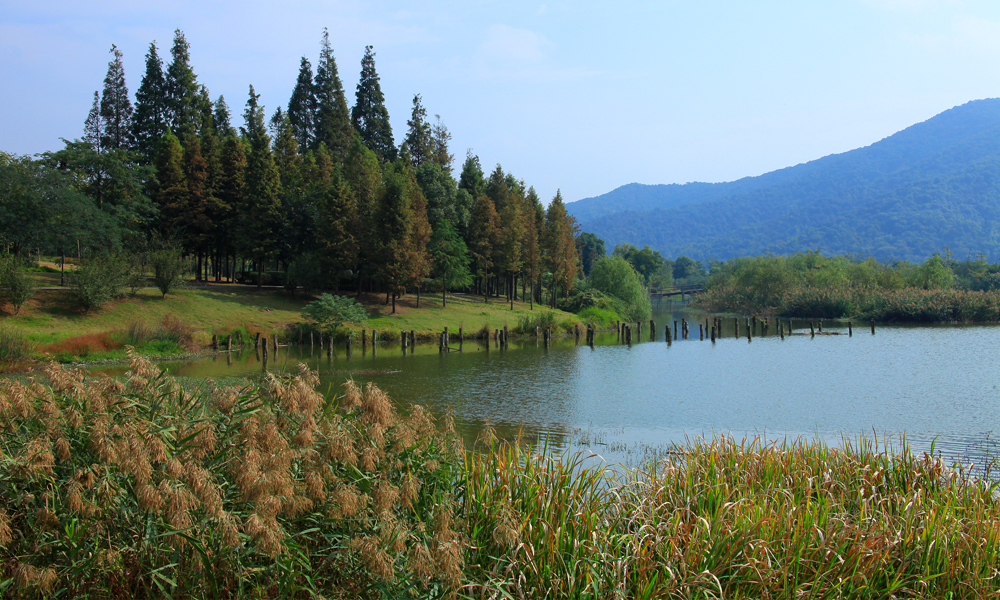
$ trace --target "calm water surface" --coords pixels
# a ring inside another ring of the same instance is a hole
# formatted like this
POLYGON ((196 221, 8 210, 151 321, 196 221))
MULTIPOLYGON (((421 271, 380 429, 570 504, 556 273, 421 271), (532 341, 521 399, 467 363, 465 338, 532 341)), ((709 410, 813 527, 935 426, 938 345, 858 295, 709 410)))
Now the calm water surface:
MULTIPOLYGON (((658 331, 651 342, 646 322, 641 341, 629 347, 618 343, 614 333, 600 335, 593 349, 568 338, 556 339, 548 349, 534 340, 512 341, 507 351, 468 341, 461 352, 439 353, 436 346, 422 345, 404 355, 397 339, 361 353, 358 343, 349 357, 341 346, 331 358, 306 346, 283 349, 268 363, 268 370, 292 370, 300 361, 319 371, 323 385, 336 392, 347 378, 380 385, 401 405, 424 404, 438 414, 453 410, 459 431, 471 442, 485 423, 493 424, 501 435, 545 439, 552 447, 591 450, 613 461, 640 457, 647 447, 661 447, 696 435, 731 434, 741 437, 762 435, 772 439, 803 437, 838 444, 846 437, 904 435, 917 450, 929 449, 932 442, 948 456, 961 455, 980 464, 996 451, 992 438, 1000 433, 1000 326, 880 326, 873 337, 866 325, 856 328, 853 335, 808 336, 808 323, 795 322, 796 332, 806 335, 733 338, 730 318, 725 337, 714 343, 698 340, 697 316, 667 309, 655 315, 658 331), (691 339, 665 344, 663 330, 668 314, 671 320, 693 319, 691 339)), ((263 367, 252 351, 166 366, 172 374, 199 378, 256 375, 263 367)), ((824 331, 847 332, 827 326, 824 331)))

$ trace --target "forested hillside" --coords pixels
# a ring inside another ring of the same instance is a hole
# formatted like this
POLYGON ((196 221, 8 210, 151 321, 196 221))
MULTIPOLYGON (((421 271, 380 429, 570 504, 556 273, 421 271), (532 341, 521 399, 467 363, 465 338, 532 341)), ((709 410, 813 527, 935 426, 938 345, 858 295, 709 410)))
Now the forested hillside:
POLYGON ((983 252, 988 260, 1000 259, 1000 98, 975 101, 956 107, 867 147, 730 183, 647 186, 632 183, 601 196, 567 204, 567 209, 581 221, 583 230, 596 233, 611 247, 623 243, 651 246, 666 256, 688 255, 698 259, 722 259, 771 252, 781 254, 819 249, 825 254, 862 254, 885 260, 923 260, 947 247, 959 258, 983 252))

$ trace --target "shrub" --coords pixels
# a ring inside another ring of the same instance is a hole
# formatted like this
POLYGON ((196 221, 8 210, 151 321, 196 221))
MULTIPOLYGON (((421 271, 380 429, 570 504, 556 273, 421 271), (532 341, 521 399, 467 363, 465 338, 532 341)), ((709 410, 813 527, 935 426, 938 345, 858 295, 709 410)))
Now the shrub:
POLYGON ((345 322, 356 323, 366 323, 368 316, 366 310, 352 298, 327 294, 323 294, 320 298, 304 307, 302 314, 304 318, 328 335, 333 335, 345 322))
POLYGON ((591 288, 605 293, 616 298, 621 303, 616 309, 623 319, 633 322, 647 319, 651 312, 651 306, 648 290, 644 287, 640 276, 625 259, 620 256, 603 257, 595 263, 588 278, 588 282, 591 288))
POLYGON ((109 254, 96 257, 87 264, 82 266, 74 273, 70 275, 71 294, 80 306, 87 312, 104 304, 114 298, 122 297, 132 271, 130 261, 120 254, 109 254))
POLYGON ((556 320, 555 313, 550 310, 541 310, 532 314, 526 314, 519 316, 517 325, 514 329, 515 333, 523 335, 534 335, 536 327, 541 331, 547 328, 555 329, 556 325, 556 320))
POLYGON ((6 302, 11 304, 15 310, 15 314, 18 314, 21 307, 33 296, 35 287, 32 279, 25 269, 18 264, 16 258, 6 258, 0 262, 0 303, 6 302))
POLYGON ((187 263, 182 256, 180 250, 173 248, 166 248, 153 252, 150 256, 150 265, 154 271, 153 280, 163 297, 183 283, 183 278, 187 271, 187 263))

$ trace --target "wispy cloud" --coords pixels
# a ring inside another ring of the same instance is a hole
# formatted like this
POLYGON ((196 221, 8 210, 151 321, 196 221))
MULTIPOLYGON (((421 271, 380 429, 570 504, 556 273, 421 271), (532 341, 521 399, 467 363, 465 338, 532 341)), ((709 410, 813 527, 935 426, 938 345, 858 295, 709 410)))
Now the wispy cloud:
POLYGON ((480 54, 484 57, 504 61, 529 62, 538 62, 544 58, 547 49, 554 45, 541 34, 525 29, 516 29, 503 24, 495 24, 489 28, 484 39, 479 47, 480 54))

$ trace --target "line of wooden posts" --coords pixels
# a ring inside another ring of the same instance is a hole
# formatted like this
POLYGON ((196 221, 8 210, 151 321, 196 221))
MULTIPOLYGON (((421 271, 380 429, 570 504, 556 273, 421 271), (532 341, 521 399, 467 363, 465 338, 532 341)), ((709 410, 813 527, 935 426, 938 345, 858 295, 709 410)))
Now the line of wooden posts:
MULTIPOLYGON (((724 319, 720 317, 712 317, 698 323, 699 340, 709 339, 713 343, 718 339, 722 339, 724 319)), ((770 318, 751 317, 744 317, 742 330, 749 341, 755 335, 768 336, 772 325, 770 318)), ((674 320, 672 329, 669 321, 664 327, 664 337, 668 345, 679 338, 685 340, 691 336, 691 324, 683 317, 680 321, 674 320)), ((312 348, 318 345, 329 357, 333 355, 334 340, 332 336, 324 336, 322 332, 308 331, 308 344, 312 348)), ((464 344, 464 327, 458 327, 458 348, 452 348, 449 328, 445 327, 439 338, 439 352, 462 351, 464 344)), ((488 335, 487 350, 493 345, 497 348, 509 348, 509 331, 506 324, 502 329, 498 328, 488 335)), ((269 338, 258 332, 253 339, 254 350, 262 359, 266 368, 268 357, 269 338)), ((633 341, 632 323, 617 321, 616 328, 618 343, 631 345, 633 341)), ((416 343, 415 331, 400 331, 400 342, 404 354, 407 349, 412 353, 416 343)), ((779 319, 774 324, 781 338, 794 334, 791 319, 783 322, 779 319)), ((841 332, 824 332, 822 321, 815 322, 809 321, 810 337, 818 335, 845 335, 841 332)), ((535 327, 535 341, 542 340, 547 349, 552 339, 552 329, 535 327)), ((227 354, 235 347, 243 347, 242 333, 237 332, 235 346, 233 334, 228 335, 224 341, 227 354)), ((597 330, 595 325, 587 323, 585 331, 585 343, 593 348, 597 330)), ((371 330, 370 335, 373 357, 377 351, 379 336, 377 330, 371 330)), ((360 330, 360 341, 363 353, 367 351, 368 341, 368 330, 360 330)), ((734 338, 741 337, 740 317, 733 317, 734 338)), ((643 322, 635 322, 635 341, 641 339, 643 322)), ((649 320, 650 342, 655 339, 656 324, 654 320, 649 320)), ((220 339, 218 335, 212 335, 212 346, 214 351, 220 351, 220 339)), ((346 352, 349 357, 352 350, 353 337, 350 333, 346 339, 346 352)), ((279 346, 277 333, 270 337, 272 348, 276 352, 279 346)), ((578 344, 581 334, 581 328, 575 327, 575 337, 578 344)), ((853 336, 853 322, 849 322, 847 336, 853 336)), ((298 344, 305 344, 304 334, 300 329, 298 344)), ((871 334, 875 335, 875 322, 873 318, 870 323, 871 334)))

